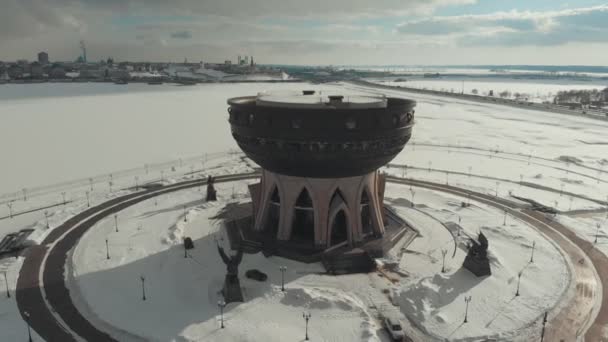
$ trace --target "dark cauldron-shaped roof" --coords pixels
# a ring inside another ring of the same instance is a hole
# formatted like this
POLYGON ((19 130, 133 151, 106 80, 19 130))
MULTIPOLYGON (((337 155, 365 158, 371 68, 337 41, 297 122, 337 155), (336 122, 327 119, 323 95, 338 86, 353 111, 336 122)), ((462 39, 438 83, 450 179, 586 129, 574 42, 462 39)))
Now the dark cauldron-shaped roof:
POLYGON ((265 169, 282 174, 303 177, 327 178, 357 176, 371 172, 390 162, 404 147, 411 137, 414 120, 415 101, 406 99, 364 95, 332 94, 322 94, 309 89, 299 93, 277 94, 262 94, 255 96, 233 98, 228 100, 232 134, 239 146, 248 157, 265 169))

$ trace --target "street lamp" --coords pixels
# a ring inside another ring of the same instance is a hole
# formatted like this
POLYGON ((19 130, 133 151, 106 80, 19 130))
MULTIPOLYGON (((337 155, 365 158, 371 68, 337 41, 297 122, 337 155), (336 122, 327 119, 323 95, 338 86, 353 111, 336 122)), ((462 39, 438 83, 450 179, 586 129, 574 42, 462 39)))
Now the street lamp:
POLYGON ((184 222, 187 222, 187 206, 184 205, 183 207, 184 213, 184 222))
POLYGON ((48 211, 44 211, 44 214, 46 222, 46 228, 49 229, 50 227, 49 220, 49 216, 48 211))
POLYGON ((447 252, 446 248, 441 250, 442 256, 442 267, 441 272, 444 273, 445 273, 445 259, 447 252))
POLYGON ((225 328, 224 324, 223 311, 226 305, 226 303, 224 299, 223 298, 217 301, 219 302, 217 303, 220 310, 221 322, 221 328, 223 329, 225 328))
POLYGON ((117 214, 114 214, 115 228, 115 232, 119 232, 118 228, 117 219, 117 214))
POLYGON ((414 189, 410 189, 411 195, 411 207, 414 207, 415 205, 414 203, 415 191, 414 189))
POLYGON ((533 241, 531 254, 530 263, 533 263, 534 261, 533 259, 534 255, 535 245, 535 241, 533 241))
POLYGON ((520 291, 520 283, 521 277, 523 273, 523 270, 522 270, 518 272, 518 279, 517 288, 515 296, 519 296, 520 294, 519 289, 520 291))
POLYGON ((13 202, 11 201, 6 204, 9 210, 9 218, 13 218, 13 214, 12 210, 13 202))
POLYGON ((464 323, 467 323, 468 321, 468 311, 469 303, 471 302, 472 298, 472 296, 465 296, 464 298, 466 307, 465 308, 465 314, 464 323))
POLYGON ((90 207, 90 195, 89 191, 87 191, 85 192, 87 201, 87 207, 90 207))
POLYGON ((90 191, 93 191, 93 178, 89 178, 90 191))
POLYGON ((28 330, 28 341, 30 342, 34 341, 32 339, 30 323, 30 316, 29 312, 25 311, 24 310, 23 315, 25 318, 27 324, 28 330))
POLYGON ((505 209, 504 213, 504 217, 503 226, 506 226, 507 217, 508 213, 509 212, 505 209))
POLYGON ((287 267, 285 266, 280 266, 279 268, 281 272, 281 291, 285 292, 284 283, 284 275, 287 269, 287 267))
POLYGON ((108 260, 110 259, 109 250, 108 240, 106 237, 105 241, 106 247, 106 259, 108 260))
POLYGON ((541 340, 541 342, 543 342, 544 338, 545 330, 545 328, 547 321, 548 312, 545 312, 542 323, 541 340))
POLYGON ((145 301, 146 301, 145 284, 145 278, 142 274, 140 277, 140 278, 142 285, 142 300, 145 301))
POLYGON ((10 298, 11 297, 10 294, 8 282, 7 277, 7 273, 5 270, 3 273, 5 281, 6 288, 6 292, 7 298, 10 298))
POLYGON ((306 323, 305 338, 306 342, 307 341, 309 340, 308 333, 308 323, 311 317, 311 314, 306 312, 304 312, 303 315, 303 317, 306 323))

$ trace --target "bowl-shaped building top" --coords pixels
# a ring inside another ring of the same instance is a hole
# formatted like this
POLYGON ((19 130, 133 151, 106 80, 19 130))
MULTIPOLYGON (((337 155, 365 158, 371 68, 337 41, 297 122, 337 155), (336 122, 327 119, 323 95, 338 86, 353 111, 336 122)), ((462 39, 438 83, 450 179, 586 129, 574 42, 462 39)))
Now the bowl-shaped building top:
POLYGON ((371 172, 390 162, 403 148, 411 137, 414 120, 415 101, 406 99, 354 94, 348 95, 327 94, 313 91, 304 91, 297 93, 260 94, 256 96, 240 97, 229 99, 229 120, 233 137, 248 157, 265 169, 281 174, 301 177, 328 178, 358 176, 371 172))

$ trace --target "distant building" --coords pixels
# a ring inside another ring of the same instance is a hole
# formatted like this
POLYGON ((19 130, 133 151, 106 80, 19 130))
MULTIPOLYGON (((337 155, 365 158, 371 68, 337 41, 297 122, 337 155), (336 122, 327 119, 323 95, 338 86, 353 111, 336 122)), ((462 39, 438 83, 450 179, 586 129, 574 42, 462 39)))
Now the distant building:
POLYGON ((43 65, 48 64, 49 62, 49 57, 48 53, 44 52, 40 52, 39 54, 38 52, 38 62, 43 65))
POLYGON ((231 60, 225 60, 224 63, 224 65, 232 65, 232 64, 231 60))
POLYGON ((44 74, 44 71, 42 66, 41 63, 37 62, 33 62, 30 66, 30 76, 33 78, 42 78, 44 74))
POLYGON ((6 72, 11 79, 17 79, 22 78, 24 73, 24 69, 21 66, 17 65, 11 65, 7 70, 6 72))
POLYGON ((66 76, 66 71, 64 67, 60 65, 53 65, 50 70, 49 73, 49 77, 51 78, 58 79, 65 78, 66 76))

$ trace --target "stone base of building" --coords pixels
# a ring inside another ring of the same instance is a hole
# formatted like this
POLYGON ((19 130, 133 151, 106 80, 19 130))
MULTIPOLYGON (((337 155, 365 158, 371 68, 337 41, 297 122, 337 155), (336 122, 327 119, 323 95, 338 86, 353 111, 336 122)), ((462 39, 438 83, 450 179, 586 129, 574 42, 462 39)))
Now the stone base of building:
POLYGON ((330 248, 317 247, 295 241, 278 240, 275 236, 264 231, 257 231, 253 228, 252 203, 247 203, 224 209, 228 211, 222 215, 225 219, 228 238, 232 249, 243 248, 244 252, 251 254, 262 252, 267 256, 278 256, 306 263, 322 262, 328 273, 335 274, 369 272, 375 268, 374 258, 381 258, 398 243, 402 248, 406 247, 418 236, 418 232, 397 215, 390 207, 384 206, 383 210, 385 219, 384 234, 380 236, 370 235, 353 246, 346 243, 330 248))

